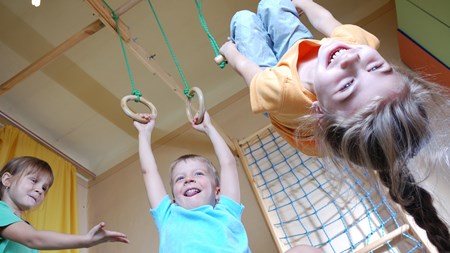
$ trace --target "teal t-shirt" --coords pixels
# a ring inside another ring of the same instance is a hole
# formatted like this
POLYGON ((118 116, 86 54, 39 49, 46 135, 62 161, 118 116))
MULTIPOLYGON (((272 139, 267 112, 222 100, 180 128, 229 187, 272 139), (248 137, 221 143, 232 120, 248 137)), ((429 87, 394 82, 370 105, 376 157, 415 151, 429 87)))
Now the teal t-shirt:
MULTIPOLYGON (((38 250, 32 249, 29 248, 24 245, 5 239, 4 238, 0 236, 0 253, 38 253, 38 250)), ((0 227, 5 227, 14 223, 19 222, 24 222, 21 218, 15 215, 11 209, 5 202, 1 201, 0 202, 0 227)))
POLYGON ((203 252, 226 253, 250 253, 246 231, 241 221, 242 212, 244 208, 242 204, 237 203, 225 196, 221 195, 219 201, 214 207, 209 205, 202 206, 189 210, 183 208, 173 203, 167 195, 166 195, 157 208, 150 210, 160 234, 160 253, 180 253, 203 252))

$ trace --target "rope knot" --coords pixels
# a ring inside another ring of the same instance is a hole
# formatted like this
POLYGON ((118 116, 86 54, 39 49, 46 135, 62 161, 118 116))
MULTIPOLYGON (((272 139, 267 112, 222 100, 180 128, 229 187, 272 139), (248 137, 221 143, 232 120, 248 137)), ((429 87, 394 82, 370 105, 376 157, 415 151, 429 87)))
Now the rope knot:
POLYGON ((139 102, 141 97, 142 97, 142 95, 139 90, 133 90, 132 93, 132 95, 136 96, 135 102, 139 102))
POLYGON ((187 98, 191 98, 194 97, 190 95, 190 89, 191 88, 187 87, 184 89, 184 93, 187 98))

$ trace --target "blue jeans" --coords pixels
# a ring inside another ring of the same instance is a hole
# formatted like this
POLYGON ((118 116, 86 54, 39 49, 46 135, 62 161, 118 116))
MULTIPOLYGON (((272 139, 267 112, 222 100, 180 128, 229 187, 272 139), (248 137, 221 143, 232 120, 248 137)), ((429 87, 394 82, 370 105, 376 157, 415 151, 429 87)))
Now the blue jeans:
POLYGON ((257 14, 247 10, 237 12, 232 18, 230 26, 230 35, 231 39, 236 45, 239 52, 254 62, 262 68, 272 67, 276 65, 279 60, 294 43, 301 39, 307 39, 312 38, 312 34, 301 22, 294 6, 290 0, 261 0, 258 5, 257 14))

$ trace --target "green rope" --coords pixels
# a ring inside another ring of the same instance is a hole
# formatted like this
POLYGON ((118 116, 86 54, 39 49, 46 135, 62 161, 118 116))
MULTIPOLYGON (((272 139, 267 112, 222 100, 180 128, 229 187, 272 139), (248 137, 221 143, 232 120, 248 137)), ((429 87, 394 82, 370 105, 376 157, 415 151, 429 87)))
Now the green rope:
POLYGON ((123 55, 124 57, 130 81, 131 82, 132 92, 131 94, 136 96, 135 102, 139 102, 142 95, 138 89, 136 88, 132 74, 130 69, 130 65, 127 56, 126 52, 122 38, 120 31, 120 28, 118 22, 119 17, 116 15, 114 11, 108 4, 105 0, 103 0, 103 2, 110 10, 112 14, 112 18, 115 20, 117 31, 119 38, 123 55))
POLYGON ((167 37, 161 24, 153 6, 150 0, 148 0, 149 6, 150 6, 156 21, 167 45, 170 52, 177 68, 183 82, 185 86, 184 93, 187 98, 192 98, 192 96, 190 94, 190 89, 187 83, 187 81, 182 71, 178 61, 169 42, 167 37))
MULTIPOLYGON (((219 51, 220 49, 214 37, 210 33, 205 20, 202 13, 202 0, 200 0, 200 2, 197 0, 195 0, 195 2, 199 16, 199 18, 200 22, 210 41, 210 43, 214 51, 216 57, 217 56, 219 55, 219 51)), ((224 68, 226 64, 226 62, 222 62, 219 64, 220 68, 224 68)))

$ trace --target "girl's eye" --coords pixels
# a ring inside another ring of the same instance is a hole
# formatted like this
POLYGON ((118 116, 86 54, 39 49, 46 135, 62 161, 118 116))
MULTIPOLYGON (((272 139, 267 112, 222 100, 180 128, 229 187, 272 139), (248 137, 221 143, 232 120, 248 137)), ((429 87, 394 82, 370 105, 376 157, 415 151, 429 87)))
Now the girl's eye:
POLYGON ((340 90, 340 91, 344 91, 345 90, 351 86, 353 84, 354 80, 352 79, 351 81, 346 83, 340 90))
POLYGON ((195 175, 199 176, 200 174, 200 176, 205 174, 202 172, 196 172, 195 175))
POLYGON ((376 66, 375 66, 369 69, 369 73, 370 72, 374 71, 380 68, 381 66, 382 65, 378 65, 376 66))
POLYGON ((175 182, 177 182, 183 179, 183 177, 177 177, 175 180, 175 182))

